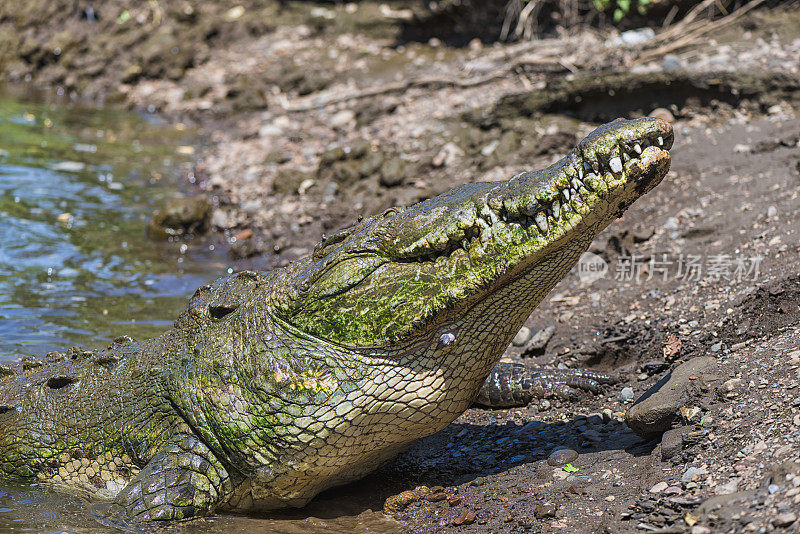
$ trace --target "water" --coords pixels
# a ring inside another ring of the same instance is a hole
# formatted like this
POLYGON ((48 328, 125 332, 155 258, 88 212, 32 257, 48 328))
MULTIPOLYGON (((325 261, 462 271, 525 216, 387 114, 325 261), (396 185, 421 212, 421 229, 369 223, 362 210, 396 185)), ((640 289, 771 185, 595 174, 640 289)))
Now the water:
POLYGON ((0 361, 28 354, 38 354, 75 345, 100 345, 123 333, 145 338, 164 330, 186 303, 186 296, 199 286, 225 272, 224 258, 209 251, 208 246, 192 243, 183 255, 179 243, 155 244, 144 235, 143 226, 152 209, 175 191, 180 164, 188 164, 185 131, 152 125, 133 115, 78 107, 57 107, 0 98, 0 315, 0 361))
MULTIPOLYGON (((143 228, 152 210, 181 188, 178 176, 190 168, 191 138, 181 127, 156 124, 133 114, 76 106, 59 106, 21 101, 0 94, 0 345, 0 363, 78 345, 99 348, 123 333, 138 339, 156 335, 170 326, 197 287, 227 273, 227 257, 203 238, 188 242, 156 243, 147 238, 143 228)), ((259 518, 220 515, 176 527, 179 532, 203 533, 266 532, 308 533, 315 532, 399 532, 398 524, 371 510, 381 507, 369 489, 359 490, 357 486, 320 497, 305 510, 259 518)), ((37 484, 0 484, 0 532, 107 532, 88 515, 91 504, 78 497, 60 494, 37 484)))

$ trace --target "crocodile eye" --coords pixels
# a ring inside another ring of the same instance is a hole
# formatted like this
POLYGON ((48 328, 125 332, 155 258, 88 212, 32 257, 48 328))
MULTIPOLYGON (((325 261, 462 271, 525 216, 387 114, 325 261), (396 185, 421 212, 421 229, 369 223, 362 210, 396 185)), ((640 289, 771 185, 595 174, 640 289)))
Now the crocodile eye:
POLYGON ((325 256, 328 248, 343 242, 355 231, 356 226, 351 226, 351 227, 338 231, 330 235, 324 235, 319 243, 316 244, 312 255, 314 259, 319 259, 325 256))
POLYGON ((0 405, 0 415, 3 415, 12 413, 16 411, 16 409, 14 406, 6 405, 0 405))
POLYGON ((49 388, 54 389, 61 389, 70 385, 77 382, 78 380, 77 378, 69 376, 57 376, 49 379, 46 384, 49 388))

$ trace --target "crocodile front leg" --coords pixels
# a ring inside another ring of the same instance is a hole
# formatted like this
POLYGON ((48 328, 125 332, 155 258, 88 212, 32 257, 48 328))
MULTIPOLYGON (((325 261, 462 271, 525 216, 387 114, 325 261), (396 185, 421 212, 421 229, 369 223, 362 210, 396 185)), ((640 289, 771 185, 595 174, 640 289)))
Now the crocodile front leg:
POLYGON ((133 524, 150 521, 174 521, 210 514, 218 504, 226 498, 233 489, 229 473, 214 456, 207 446, 194 436, 181 434, 168 441, 117 496, 113 502, 95 505, 91 513, 102 523, 117 528, 126 528, 133 524))
POLYGON ((528 405, 531 400, 548 396, 567 398, 571 395, 573 387, 596 393, 602 383, 613 383, 614 379, 608 375, 594 371, 579 369, 557 369, 553 370, 531 369, 523 364, 501 362, 494 367, 479 391, 475 404, 491 408, 504 408, 528 405))

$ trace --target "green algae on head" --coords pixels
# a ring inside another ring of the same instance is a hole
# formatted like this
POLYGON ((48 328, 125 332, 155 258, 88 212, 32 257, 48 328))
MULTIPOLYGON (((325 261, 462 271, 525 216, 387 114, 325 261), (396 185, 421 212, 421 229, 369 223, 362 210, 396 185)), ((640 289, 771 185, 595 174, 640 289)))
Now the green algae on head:
POLYGON ((587 246, 593 237, 638 198, 659 183, 669 168, 673 135, 670 125, 658 119, 648 118, 630 121, 619 119, 596 129, 565 157, 542 171, 521 173, 506 182, 463 185, 441 195, 405 209, 391 209, 323 240, 310 258, 293 266, 294 291, 276 300, 276 313, 298 328, 319 338, 350 347, 384 346, 399 342, 421 326, 433 324, 460 301, 471 302, 530 271, 576 239, 587 246))

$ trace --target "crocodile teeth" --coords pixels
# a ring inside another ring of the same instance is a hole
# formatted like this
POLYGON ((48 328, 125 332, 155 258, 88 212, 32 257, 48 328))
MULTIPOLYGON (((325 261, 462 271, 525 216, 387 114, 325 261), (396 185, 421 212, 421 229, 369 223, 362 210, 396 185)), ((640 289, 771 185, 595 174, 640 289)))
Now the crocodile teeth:
POLYGON ((628 153, 623 153, 623 159, 625 162, 630 161, 631 157, 628 153))
POLYGON ((567 188, 565 188, 562 192, 566 202, 568 202, 570 198, 570 190, 567 188))
POLYGON ((663 137, 659 136, 657 140, 657 141, 660 147, 661 146, 663 145, 663 137))
POLYGON ((554 217, 557 219, 560 217, 561 211, 561 206, 558 200, 554 200, 552 205, 552 209, 554 217))
POLYGON ((535 215, 535 222, 540 231, 544 234, 546 234, 548 230, 548 225, 546 216, 544 212, 541 211, 535 215))
POLYGON ((618 157, 615 156, 609 160, 609 166, 613 173, 618 173, 622 172, 623 168, 622 160, 618 157))
POLYGON ((633 148, 634 148, 634 150, 637 154, 641 154, 642 153, 642 149, 639 143, 636 143, 633 148))
POLYGON ((573 179, 571 183, 573 189, 574 188, 576 190, 580 188, 583 184, 583 182, 582 181, 577 179, 573 179))

